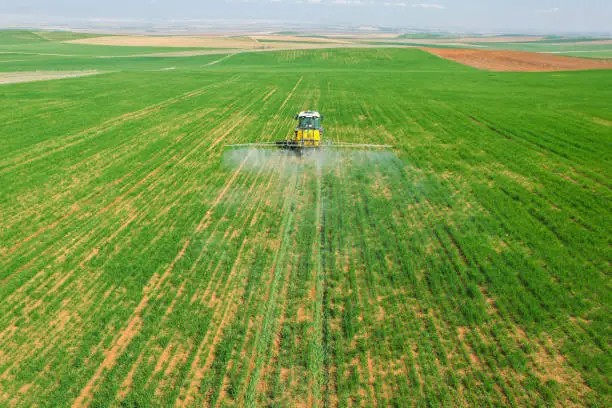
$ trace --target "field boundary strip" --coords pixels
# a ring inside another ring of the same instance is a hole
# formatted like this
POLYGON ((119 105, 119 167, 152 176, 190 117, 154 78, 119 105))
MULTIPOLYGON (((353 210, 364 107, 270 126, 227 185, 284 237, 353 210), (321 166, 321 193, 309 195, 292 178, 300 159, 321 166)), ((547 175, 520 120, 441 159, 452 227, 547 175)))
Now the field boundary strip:
POLYGON ((85 71, 26 71, 4 72, 0 72, 0 85, 7 85, 21 83, 47 81, 74 78, 104 74, 109 72, 94 70, 89 70, 85 71))
POLYGON ((234 52, 227 55, 221 58, 210 62, 201 66, 202 67, 207 67, 215 65, 228 59, 236 55, 241 53, 241 51, 237 51, 239 52, 234 52))

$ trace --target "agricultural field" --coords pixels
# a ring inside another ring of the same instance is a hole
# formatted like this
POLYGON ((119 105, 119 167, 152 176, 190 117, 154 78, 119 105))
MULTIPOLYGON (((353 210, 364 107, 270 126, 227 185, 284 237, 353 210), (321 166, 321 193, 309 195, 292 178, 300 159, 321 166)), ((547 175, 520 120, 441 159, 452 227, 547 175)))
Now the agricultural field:
POLYGON ((500 36, 456 36, 445 34, 406 34, 397 36, 377 39, 373 37, 362 41, 368 44, 417 46, 446 48, 461 48, 491 50, 501 50, 520 51, 569 56, 584 58, 608 60, 612 59, 612 39, 608 37, 571 37, 504 35, 500 36))
MULTIPOLYGON (((86 34, 62 32, 37 32, 13 30, 0 31, 0 55, 19 56, 42 56, 47 58, 52 57, 75 57, 90 58, 127 57, 135 55, 145 55, 153 53, 168 53, 177 51, 177 47, 159 46, 144 46, 122 47, 95 43, 94 41, 100 38, 109 40, 107 36, 101 37, 91 34, 86 34), (89 41, 93 44, 82 43, 78 41, 89 41)), ((219 49, 221 47, 193 47, 185 46, 180 48, 184 51, 189 51, 219 49)), ((121 36, 112 36, 109 38, 124 38, 121 36)))
POLYGON ((24 63, 2 55, 1 71, 98 70, 98 75, 0 86, 0 406, 250 406, 367 407, 390 406, 610 406, 610 320, 612 80, 611 70, 533 73, 503 73, 474 69, 415 48, 298 50, 166 58, 138 57, 112 59, 38 55, 24 63), (280 140, 292 134, 295 113, 312 107, 325 114, 325 138, 336 141, 392 144, 388 151, 324 151, 301 159, 265 149, 224 149, 225 144, 280 140))
POLYGON ((562 55, 556 55, 548 53, 539 53, 509 50, 490 50, 435 47, 436 48, 424 47, 422 49, 440 57, 480 69, 499 71, 522 72, 547 72, 579 70, 577 71, 611 69, 612 61, 571 57, 562 55))
MULTIPOLYGON (((574 40, 568 39, 566 40, 545 40, 529 42, 486 43, 486 49, 514 50, 519 51, 535 52, 595 59, 612 59, 612 40, 578 39, 574 40)), ((482 43, 469 43, 472 45, 477 45, 482 46, 482 43)))

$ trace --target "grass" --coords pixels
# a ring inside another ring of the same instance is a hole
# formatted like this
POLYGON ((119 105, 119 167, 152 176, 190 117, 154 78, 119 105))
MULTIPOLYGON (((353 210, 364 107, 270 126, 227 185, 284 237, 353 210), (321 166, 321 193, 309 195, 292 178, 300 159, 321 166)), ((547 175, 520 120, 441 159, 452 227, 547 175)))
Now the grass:
POLYGON ((81 56, 88 57, 118 57, 135 56, 147 54, 191 51, 206 50, 214 50, 214 48, 174 47, 148 47, 114 46, 68 43, 61 42, 57 43, 43 43, 8 45, 0 46, 0 52, 6 53, 25 54, 25 55, 32 54, 52 54, 71 57, 81 56))
POLYGON ((130 71, 134 72, 151 71, 166 69, 200 69, 210 63, 227 56, 223 54, 202 55, 188 58, 166 57, 159 56, 141 57, 109 58, 74 57, 60 56, 43 56, 39 55, 31 56, 24 56, 16 54, 6 54, 0 57, 0 72, 15 72, 43 70, 48 71, 98 70, 103 71, 130 71))
MULTIPOLYGON (((168 406, 173 404, 235 406, 355 406, 609 405, 610 270, 610 155, 612 79, 609 71, 525 74, 484 72, 452 63, 413 49, 331 49, 239 54, 205 67, 205 57, 173 58, 177 71, 149 72, 149 58, 123 59, 121 71, 92 77, 0 86, 0 135, 0 405, 168 406), (223 144, 282 139, 292 132, 294 113, 311 107, 324 112, 327 139, 392 144, 392 152, 327 153, 302 160, 264 151, 224 151, 223 144)), ((38 57, 29 61, 28 70, 86 66, 80 57, 38 57)), ((86 67, 105 69, 106 59, 95 59, 86 67)), ((5 62, 3 70, 20 70, 23 62, 5 62)))
POLYGON ((57 31, 39 31, 17 30, 0 30, 0 45, 4 46, 9 45, 25 45, 35 43, 45 43, 52 42, 67 41, 88 38, 97 37, 100 35, 93 34, 57 31))

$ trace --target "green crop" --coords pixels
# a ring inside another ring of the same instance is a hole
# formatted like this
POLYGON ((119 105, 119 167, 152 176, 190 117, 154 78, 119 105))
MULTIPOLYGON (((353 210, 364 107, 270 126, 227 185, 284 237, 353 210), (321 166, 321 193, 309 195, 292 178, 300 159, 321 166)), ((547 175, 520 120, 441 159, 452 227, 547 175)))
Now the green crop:
MULTIPOLYGON (((401 406, 610 405, 610 279, 612 74, 608 71, 540 73, 498 73, 475 70, 413 49, 328 49, 236 54, 213 65, 205 65, 226 55, 174 58, 130 57, 114 63, 114 71, 96 76, 0 86, 0 406, 166 406, 183 403, 196 406, 401 406), (327 140, 391 144, 391 151, 325 151, 302 159, 267 150, 223 148, 225 144, 280 140, 292 134, 294 113, 308 108, 322 111, 327 140), (153 71, 172 65, 176 70, 153 71)), ((26 61, 0 63, 1 71, 110 68, 104 58, 37 56, 26 61)))

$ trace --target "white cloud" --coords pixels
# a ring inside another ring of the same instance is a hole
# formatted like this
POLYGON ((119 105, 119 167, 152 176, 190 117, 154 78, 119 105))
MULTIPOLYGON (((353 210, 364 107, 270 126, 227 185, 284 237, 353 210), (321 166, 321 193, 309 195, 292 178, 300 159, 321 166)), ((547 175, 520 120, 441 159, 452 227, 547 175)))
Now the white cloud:
POLYGON ((556 13, 560 11, 560 9, 555 7, 556 8, 552 8, 543 10, 536 10, 536 12, 541 13, 556 13))
POLYGON ((437 4, 424 3, 421 3, 417 4, 412 4, 412 7, 424 8, 437 9, 444 9, 445 7, 445 6, 437 4))
POLYGON ((334 4, 339 5, 362 5, 367 4, 363 1, 357 0, 334 0, 334 4))

